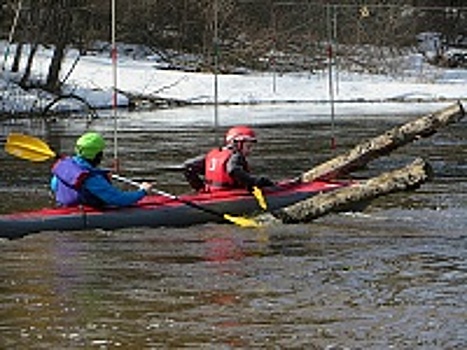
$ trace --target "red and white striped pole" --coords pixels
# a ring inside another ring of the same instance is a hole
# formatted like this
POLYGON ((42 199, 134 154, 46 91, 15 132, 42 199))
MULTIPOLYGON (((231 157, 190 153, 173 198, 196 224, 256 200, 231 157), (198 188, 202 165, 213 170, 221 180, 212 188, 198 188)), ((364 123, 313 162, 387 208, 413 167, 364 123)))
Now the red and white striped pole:
POLYGON ((333 47, 331 42, 329 42, 327 50, 328 56, 328 79, 329 95, 331 110, 331 126, 332 130, 331 141, 331 149, 336 149, 335 128, 335 110, 334 95, 333 72, 333 47))
POLYGON ((118 106, 117 99, 117 58, 116 35, 116 0, 111 0, 111 45, 112 73, 113 80, 112 95, 112 108, 114 123, 114 152, 113 167, 114 171, 118 172, 120 170, 120 166, 118 158, 118 119, 117 110, 118 106))
POLYGON ((327 53, 328 59, 328 86, 331 111, 331 149, 336 149, 335 128, 335 111, 334 96, 333 73, 333 28, 332 24, 331 13, 332 5, 328 5, 327 10, 328 41, 327 53))

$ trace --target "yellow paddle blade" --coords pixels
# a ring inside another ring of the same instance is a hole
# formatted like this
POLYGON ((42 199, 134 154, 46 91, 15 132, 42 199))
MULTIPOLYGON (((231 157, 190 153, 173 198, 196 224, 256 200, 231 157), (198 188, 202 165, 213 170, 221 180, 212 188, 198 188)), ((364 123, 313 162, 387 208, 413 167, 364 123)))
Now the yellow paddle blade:
POLYGON ((15 133, 11 133, 8 137, 4 148, 6 152, 14 156, 24 159, 36 162, 41 162, 46 160, 52 158, 56 157, 56 154, 50 149, 48 145, 41 140, 37 138, 31 136, 15 133))
POLYGON ((252 192, 258 203, 263 210, 267 210, 267 204, 262 192, 258 187, 254 186, 253 188, 253 192, 252 192))
POLYGON ((261 226, 259 223, 251 219, 246 218, 242 217, 235 217, 228 214, 224 214, 223 217, 227 220, 239 226, 246 228, 257 228, 261 226))

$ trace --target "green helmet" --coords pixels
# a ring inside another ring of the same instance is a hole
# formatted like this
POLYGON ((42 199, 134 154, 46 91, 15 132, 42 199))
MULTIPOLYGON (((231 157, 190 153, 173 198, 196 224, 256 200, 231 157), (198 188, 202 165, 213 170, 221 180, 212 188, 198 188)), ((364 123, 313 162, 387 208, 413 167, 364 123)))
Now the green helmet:
POLYGON ((76 143, 75 150, 76 154, 90 160, 94 159, 98 153, 104 150, 105 146, 105 142, 102 136, 98 133, 93 132, 89 132, 84 134, 78 139, 76 143))

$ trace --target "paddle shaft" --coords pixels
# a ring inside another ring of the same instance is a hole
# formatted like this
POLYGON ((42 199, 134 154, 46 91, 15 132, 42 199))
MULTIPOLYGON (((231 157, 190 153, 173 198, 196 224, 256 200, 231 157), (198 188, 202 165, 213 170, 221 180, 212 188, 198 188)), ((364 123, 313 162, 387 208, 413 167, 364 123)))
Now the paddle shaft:
MULTIPOLYGON (((175 200, 197 209, 225 219, 224 214, 218 212, 202 206, 198 205, 193 202, 185 200, 173 194, 157 189, 152 188, 151 191, 162 196, 175 200)), ((139 188, 141 184, 131 179, 114 174, 112 174, 112 179, 126 183, 139 188)))

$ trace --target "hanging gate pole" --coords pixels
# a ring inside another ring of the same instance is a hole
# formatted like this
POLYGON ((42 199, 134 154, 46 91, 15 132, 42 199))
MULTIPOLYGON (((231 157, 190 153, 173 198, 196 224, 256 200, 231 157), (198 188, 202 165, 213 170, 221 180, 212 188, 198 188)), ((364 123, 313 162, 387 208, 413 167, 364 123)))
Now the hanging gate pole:
POLYGON ((218 0, 214 0, 214 6, 213 10, 214 14, 214 33, 213 37, 214 44, 213 42, 214 50, 214 135, 215 133, 214 141, 216 146, 220 145, 219 144, 219 139, 218 130, 219 126, 218 105, 218 74, 219 56, 218 20, 218 0))
POLYGON ((19 0, 17 8, 15 12, 15 15, 12 26, 10 30, 8 41, 5 51, 2 66, 2 71, 4 71, 6 67, 6 63, 9 55, 10 47, 12 43, 14 34, 15 33, 22 5, 22 1, 20 0, 19 0))
POLYGON ((331 23, 331 15, 332 5, 328 5, 327 8, 328 46, 327 48, 328 64, 328 86, 331 111, 331 149, 336 149, 335 128, 335 100, 334 96, 333 73, 333 27, 331 23))
POLYGON ((112 89, 112 108, 114 124, 114 162, 113 167, 115 171, 120 171, 120 166, 118 156, 118 130, 117 99, 117 58, 116 35, 116 0, 111 0, 111 39, 112 45, 111 49, 112 69, 113 86, 112 89))

